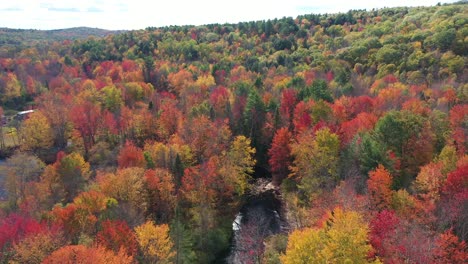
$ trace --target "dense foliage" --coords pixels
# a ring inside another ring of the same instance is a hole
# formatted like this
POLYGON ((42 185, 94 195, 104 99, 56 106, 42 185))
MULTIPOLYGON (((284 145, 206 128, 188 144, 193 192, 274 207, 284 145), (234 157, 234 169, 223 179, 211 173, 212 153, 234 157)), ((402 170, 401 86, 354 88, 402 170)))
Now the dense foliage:
POLYGON ((468 6, 463 3, 442 6, 349 11, 343 14, 310 15, 272 20, 198 26, 175 26, 117 33, 101 37, 71 38, 45 39, 37 32, 7 30, 0 38, 0 113, 6 115, 0 126, 0 146, 2 153, 15 152, 3 162, 0 179, 2 185, 0 219, 0 259, 5 263, 57 263, 99 261, 117 263, 201 263, 222 262, 230 245, 233 219, 252 189, 254 171, 271 170, 273 183, 280 187, 291 234, 278 235, 256 242, 255 261, 269 263, 433 263, 453 263, 467 259, 468 217, 468 97, 467 72, 468 6), (15 115, 18 111, 34 109, 33 113, 15 115), (23 34, 37 34, 38 38, 28 40, 23 34))

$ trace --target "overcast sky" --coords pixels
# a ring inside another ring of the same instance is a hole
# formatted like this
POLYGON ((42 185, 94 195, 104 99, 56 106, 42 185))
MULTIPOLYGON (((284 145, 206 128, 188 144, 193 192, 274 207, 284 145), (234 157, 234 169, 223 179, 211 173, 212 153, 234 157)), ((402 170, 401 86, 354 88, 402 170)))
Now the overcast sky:
POLYGON ((163 1, 147 0, 0 0, 0 27, 35 29, 58 29, 83 26, 107 29, 143 29, 149 26, 184 25, 199 25, 203 24, 247 21, 280 18, 286 16, 296 17, 301 14, 346 12, 351 9, 367 9, 400 6, 428 6, 440 3, 454 2, 455 0, 323 0, 232 0, 228 1, 216 0, 167 0, 163 1))

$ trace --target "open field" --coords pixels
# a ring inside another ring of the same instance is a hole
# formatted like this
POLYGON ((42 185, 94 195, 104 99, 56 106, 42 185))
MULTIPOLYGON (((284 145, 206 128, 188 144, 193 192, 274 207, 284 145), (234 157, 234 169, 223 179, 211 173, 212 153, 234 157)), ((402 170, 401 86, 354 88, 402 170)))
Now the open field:
POLYGON ((4 142, 4 146, 2 147, 15 147, 19 145, 19 141, 18 134, 16 128, 12 127, 3 127, 2 130, 3 138, 4 142))

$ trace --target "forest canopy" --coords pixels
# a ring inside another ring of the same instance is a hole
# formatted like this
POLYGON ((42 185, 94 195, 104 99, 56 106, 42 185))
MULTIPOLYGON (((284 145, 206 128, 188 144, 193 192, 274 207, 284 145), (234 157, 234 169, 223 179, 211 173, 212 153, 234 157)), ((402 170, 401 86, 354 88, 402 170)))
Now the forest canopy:
POLYGON ((239 251, 237 256, 245 263, 312 263, 317 260, 333 263, 461 263, 467 259, 468 217, 468 72, 466 67, 468 47, 468 5, 464 1, 454 4, 425 7, 406 7, 360 10, 334 14, 311 14, 267 20, 197 26, 172 26, 132 31, 107 31, 85 28, 50 32, 25 30, 0 29, 0 146, 2 159, 0 165, 0 263, 62 263, 73 260, 80 262, 96 261, 118 263, 223 263, 228 257, 234 233, 232 222, 245 203, 257 190, 256 178, 268 178, 281 197, 282 216, 288 227, 274 235, 260 234, 255 227, 246 226, 241 239, 250 250, 239 251))

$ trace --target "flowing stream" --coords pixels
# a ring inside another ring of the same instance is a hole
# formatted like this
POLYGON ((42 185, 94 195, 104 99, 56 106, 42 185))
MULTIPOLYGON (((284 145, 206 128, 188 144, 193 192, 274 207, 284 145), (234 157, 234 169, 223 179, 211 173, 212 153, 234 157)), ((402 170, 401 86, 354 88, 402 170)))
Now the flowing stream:
POLYGON ((238 214, 236 216, 233 222, 233 235, 230 255, 227 259, 227 263, 260 263, 264 249, 264 239, 270 235, 279 233, 285 230, 285 222, 282 217, 282 205, 279 190, 275 187, 265 178, 259 178, 256 182, 252 192, 238 214))

